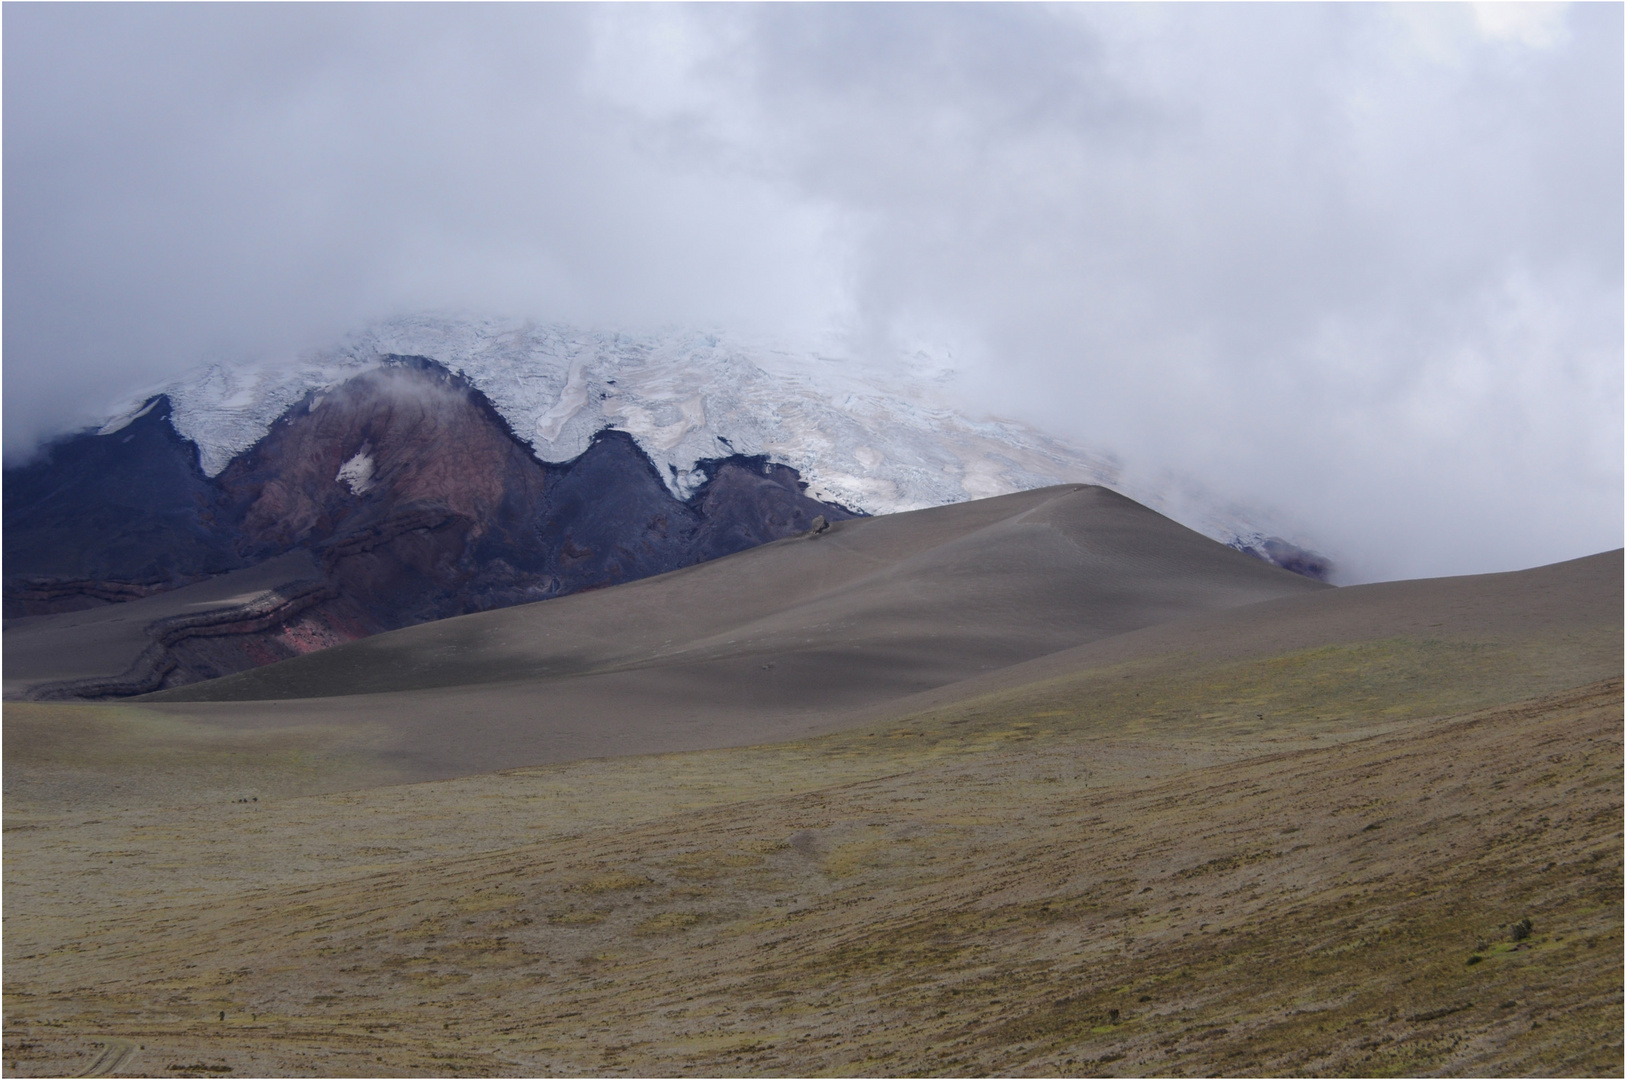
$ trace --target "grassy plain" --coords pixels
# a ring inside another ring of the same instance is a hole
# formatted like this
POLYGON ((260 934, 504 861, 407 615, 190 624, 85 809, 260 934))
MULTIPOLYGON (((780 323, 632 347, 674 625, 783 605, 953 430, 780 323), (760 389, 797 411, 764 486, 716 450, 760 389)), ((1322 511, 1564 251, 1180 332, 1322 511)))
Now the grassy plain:
POLYGON ((245 733, 236 744, 142 706, 6 705, 4 1066, 7 1075, 421 1075, 1221 1075, 1622 1074, 1622 688, 1620 619, 1477 641, 1402 634, 1229 660, 1177 652, 1063 673, 810 739, 765 746, 580 761, 430 783, 389 785, 388 760, 366 752, 367 732, 245 733), (136 791, 111 786, 136 774, 168 777, 136 791))

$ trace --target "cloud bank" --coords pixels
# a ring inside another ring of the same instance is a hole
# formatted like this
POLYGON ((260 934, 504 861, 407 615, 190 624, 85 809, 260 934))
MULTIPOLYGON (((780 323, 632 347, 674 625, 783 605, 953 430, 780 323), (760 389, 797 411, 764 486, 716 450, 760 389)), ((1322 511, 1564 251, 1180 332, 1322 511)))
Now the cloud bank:
POLYGON ((11 5, 4 9, 4 410, 7 455, 96 415, 118 393, 215 357, 272 357, 326 344, 369 320, 421 309, 526 315, 603 327, 712 326, 791 334, 841 328, 857 363, 922 347, 952 354, 967 407, 1007 414, 1296 519, 1359 579, 1511 569, 1622 543, 1623 29, 1620 5, 1108 5, 439 6, 11 5))

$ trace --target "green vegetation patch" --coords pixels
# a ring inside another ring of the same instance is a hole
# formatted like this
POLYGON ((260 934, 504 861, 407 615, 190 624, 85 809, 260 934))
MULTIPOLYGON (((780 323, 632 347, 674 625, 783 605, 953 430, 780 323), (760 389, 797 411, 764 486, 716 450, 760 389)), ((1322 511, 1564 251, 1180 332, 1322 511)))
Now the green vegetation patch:
MULTIPOLYGON (((1222 664, 1177 655, 1092 669, 977 698, 955 706, 901 719, 898 724, 919 737, 889 744, 914 744, 925 753, 975 753, 1057 736, 1103 735, 1157 738, 1184 737, 1254 741, 1282 737, 1364 733, 1398 723, 1472 711, 1566 688, 1585 680, 1571 662, 1556 661, 1554 643, 1492 644, 1397 637, 1383 640, 1318 647, 1222 664)), ((865 736, 842 734, 824 740, 833 748, 865 736)), ((875 752, 887 753, 887 744, 874 744, 875 752)))
POLYGON ((380 760, 374 749, 385 737, 383 730, 362 723, 342 727, 314 724, 265 729, 194 721, 134 705, 7 702, 3 707, 9 809, 34 802, 81 807, 179 801, 253 802, 263 797, 396 783, 402 778, 399 769, 380 760))

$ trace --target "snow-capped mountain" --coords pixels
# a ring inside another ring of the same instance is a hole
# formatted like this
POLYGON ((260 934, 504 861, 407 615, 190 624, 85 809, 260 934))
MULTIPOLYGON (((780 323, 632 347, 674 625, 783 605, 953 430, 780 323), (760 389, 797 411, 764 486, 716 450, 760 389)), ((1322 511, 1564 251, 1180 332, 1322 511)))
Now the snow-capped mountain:
POLYGON ((795 470, 757 455, 725 455, 697 462, 691 474, 708 476, 681 500, 630 434, 603 429, 569 462, 543 463, 470 381, 425 356, 388 356, 342 381, 308 391, 214 475, 204 474, 199 446, 176 429, 172 398, 160 393, 123 421, 57 440, 26 465, 6 470, 4 489, 5 604, 8 617, 68 613, 135 600, 139 606, 113 621, 142 623, 148 644, 128 669, 36 688, 48 697, 117 697, 239 671, 391 629, 638 580, 788 537, 810 534, 855 515, 845 507, 809 498, 795 470), (138 601, 173 591, 234 597, 224 605, 169 598, 157 620, 138 601))
POLYGON ((796 470, 813 498, 872 515, 914 509, 1066 482, 1106 485, 1211 537, 1314 576, 1326 576, 1327 565, 1264 513, 1221 503, 1177 476, 1141 475, 1106 453, 1083 450, 1012 420, 966 417, 936 391, 944 367, 926 356, 900 357, 889 365, 852 360, 834 340, 814 347, 692 331, 633 335, 521 321, 423 316, 386 321, 355 334, 339 346, 289 361, 207 365, 177 380, 133 395, 101 430, 115 432, 160 393, 169 396, 178 433, 198 444, 204 472, 212 477, 260 439, 292 404, 379 366, 387 355, 433 358, 484 394, 513 430, 544 462, 565 462, 580 456, 597 433, 610 428, 627 433, 656 465, 673 496, 684 500, 707 479, 698 462, 737 455, 760 456, 796 470))
POLYGON ((413 318, 376 326, 335 349, 284 364, 214 365, 145 393, 100 427, 58 440, 27 465, 5 471, 5 602, 8 616, 65 613, 237 580, 259 582, 227 607, 172 615, 146 626, 149 643, 127 672, 39 688, 46 696, 121 696, 227 674, 399 627, 634 581, 797 535, 813 535, 844 518, 927 507, 1072 481, 1107 485, 1259 558, 1310 577, 1325 577, 1327 562, 1261 527, 1259 518, 1220 508, 1173 481, 1134 480, 1108 456, 1083 452, 1016 423, 966 418, 936 396, 930 363, 908 358, 889 368, 846 361, 840 354, 694 334, 633 336, 510 323, 413 318))

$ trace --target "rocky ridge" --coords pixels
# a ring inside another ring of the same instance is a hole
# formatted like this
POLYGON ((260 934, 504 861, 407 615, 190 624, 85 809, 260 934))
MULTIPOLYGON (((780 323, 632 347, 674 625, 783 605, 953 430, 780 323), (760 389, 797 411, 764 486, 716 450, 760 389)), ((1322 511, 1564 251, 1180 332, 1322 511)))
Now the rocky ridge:
POLYGON ((705 462, 740 455, 795 469, 811 497, 869 514, 894 513, 1066 483, 1102 484, 1221 542, 1280 564, 1279 554, 1316 577, 1327 578, 1330 564, 1267 510, 1226 503, 1182 476, 1140 473, 1104 449, 1075 446, 1012 419, 970 417, 948 393, 957 371, 952 355, 925 348, 876 354, 835 335, 796 341, 697 331, 607 332, 523 320, 422 315, 379 321, 331 348, 267 362, 213 363, 114 404, 103 432, 115 432, 160 394, 169 398, 177 431, 198 445, 203 473, 213 477, 260 440, 288 409, 402 355, 432 357, 480 392, 518 438, 543 462, 574 461, 606 429, 623 432, 636 443, 675 498, 686 499, 710 477, 705 462))
POLYGON ((816 520, 853 517, 847 507, 807 497, 796 471, 758 456, 733 454, 704 461, 706 478, 680 499, 627 432, 602 431, 570 462, 543 463, 513 433, 485 396, 439 363, 420 357, 390 356, 374 368, 294 402, 257 442, 210 477, 198 447, 175 429, 173 403, 159 395, 123 425, 65 439, 24 468, 6 471, 5 570, 7 618, 81 609, 182 586, 305 548, 315 556, 321 575, 203 616, 166 619, 148 628, 153 645, 119 678, 45 688, 46 697, 122 696, 214 677, 398 627, 635 580, 808 530, 816 520))
POLYGON ((636 580, 808 530, 815 520, 920 508, 1068 482, 1103 483, 1259 559, 1321 581, 1330 575, 1327 560, 1258 526, 1261 517, 1128 476, 1111 457, 1082 452, 1010 421, 971 421, 931 397, 932 363, 919 357, 896 370, 705 334, 621 335, 500 321, 415 318, 375 325, 335 350, 279 365, 213 365, 130 403, 102 427, 60 440, 5 476, 5 608, 7 619, 95 608, 224 577, 295 550, 313 554, 319 572, 198 617, 154 621, 141 659, 120 676, 51 685, 48 696, 118 696, 212 678, 399 627, 636 580))

